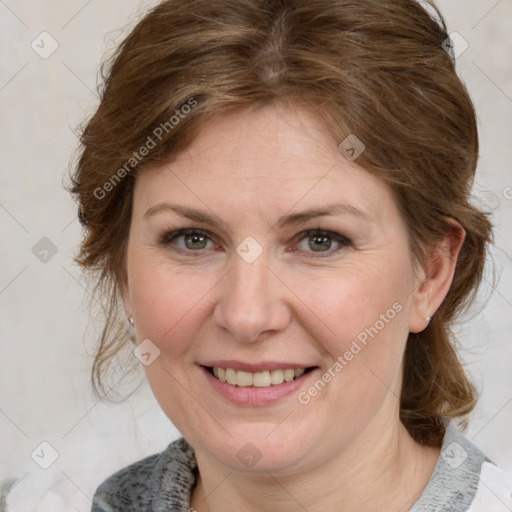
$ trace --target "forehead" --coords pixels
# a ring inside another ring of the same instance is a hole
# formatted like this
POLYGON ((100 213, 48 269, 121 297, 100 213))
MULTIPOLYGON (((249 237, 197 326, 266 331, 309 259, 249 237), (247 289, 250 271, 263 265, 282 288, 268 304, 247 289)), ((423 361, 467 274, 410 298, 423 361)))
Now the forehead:
MULTIPOLYGON (((194 161, 215 169, 216 178, 260 178, 283 177, 305 179, 319 179, 318 170, 325 170, 343 159, 337 148, 337 143, 317 114, 303 107, 285 107, 279 104, 271 104, 250 112, 235 112, 218 116, 204 124, 193 144, 179 156, 176 162, 181 168, 187 168, 187 159, 190 167, 194 168, 194 161)), ((205 171, 198 178, 208 179, 209 175, 205 171)), ((352 171, 357 172, 358 168, 354 165, 352 171)))
POLYGON ((241 216, 256 213, 265 216, 303 209, 328 203, 345 202, 367 213, 376 220, 397 213, 391 191, 384 182, 345 157, 338 149, 338 142, 316 113, 304 108, 291 108, 273 104, 248 113, 235 112, 215 117, 203 125, 191 145, 169 164, 143 171, 137 179, 134 208, 150 208, 161 202, 179 199, 182 204, 214 210, 230 209, 238 212, 241 216))

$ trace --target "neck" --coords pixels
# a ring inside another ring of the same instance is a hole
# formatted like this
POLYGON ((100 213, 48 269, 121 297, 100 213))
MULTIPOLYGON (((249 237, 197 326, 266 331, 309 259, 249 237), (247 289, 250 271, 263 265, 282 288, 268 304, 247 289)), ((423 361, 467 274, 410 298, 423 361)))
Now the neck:
POLYGON ((303 509, 313 512, 336 510, 340 512, 363 512, 389 510, 408 511, 419 497, 428 482, 440 453, 440 449, 421 446, 412 439, 401 423, 397 422, 393 427, 371 432, 364 432, 350 448, 326 461, 321 465, 302 472, 277 477, 270 473, 251 475, 237 473, 219 464, 205 453, 196 452, 200 476, 192 496, 191 506, 199 512, 220 512, 278 510, 285 512, 303 509))

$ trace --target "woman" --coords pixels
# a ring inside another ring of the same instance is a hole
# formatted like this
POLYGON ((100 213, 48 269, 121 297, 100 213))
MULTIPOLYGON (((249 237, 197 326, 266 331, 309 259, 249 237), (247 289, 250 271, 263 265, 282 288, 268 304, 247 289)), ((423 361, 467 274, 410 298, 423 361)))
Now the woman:
MULTIPOLYGON (((455 318, 470 304, 480 281, 492 228, 487 216, 468 202, 479 152, 474 108, 454 69, 448 36, 442 18, 413 0, 170 1, 162 2, 143 18, 117 50, 106 76, 100 106, 83 131, 74 188, 85 233, 78 262, 98 276, 98 289, 110 306, 93 368, 94 389, 104 390, 110 362, 127 344, 125 326, 129 322, 136 345, 134 352, 163 411, 184 436, 163 451, 119 471, 100 485, 94 497, 93 511, 187 510, 208 511, 315 510, 362 511, 479 510, 491 478, 506 490, 505 475, 455 429, 476 404, 476 393, 454 351, 450 328, 455 318)), ((504 500, 493 497, 486 511, 504 500)))

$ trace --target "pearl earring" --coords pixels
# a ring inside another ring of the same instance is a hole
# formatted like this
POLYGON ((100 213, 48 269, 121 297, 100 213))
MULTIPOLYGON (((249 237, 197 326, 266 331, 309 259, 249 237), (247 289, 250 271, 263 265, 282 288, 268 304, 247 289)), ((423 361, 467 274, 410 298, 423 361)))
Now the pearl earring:
POLYGON ((429 325, 431 318, 432 317, 427 317, 426 319, 427 325, 429 325))
POLYGON ((128 320, 131 326, 134 326, 134 321, 133 317, 129 317, 128 320))

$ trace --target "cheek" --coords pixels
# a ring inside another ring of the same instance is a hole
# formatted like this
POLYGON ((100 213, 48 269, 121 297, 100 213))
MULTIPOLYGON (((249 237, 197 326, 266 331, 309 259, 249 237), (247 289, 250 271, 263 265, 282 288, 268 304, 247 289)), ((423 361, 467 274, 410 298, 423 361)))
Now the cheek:
MULTIPOLYGON (((393 355, 400 346, 407 328, 406 316, 408 292, 404 276, 407 262, 380 254, 371 254, 335 269, 313 269, 290 267, 275 268, 293 292, 286 300, 290 302, 291 322, 300 324, 305 331, 304 338, 312 338, 320 351, 334 359, 350 351, 362 362, 370 356, 386 360, 386 354, 393 355), (362 349, 352 346, 355 340, 362 349)), ((222 272, 197 265, 193 267, 175 266, 153 253, 139 249, 131 251, 129 258, 130 293, 133 312, 137 320, 137 333, 140 340, 148 338, 163 351, 175 357, 186 354, 193 346, 198 334, 212 318, 222 287, 222 272)))
POLYGON ((336 413, 342 416, 358 407, 370 412, 376 409, 391 389, 399 396, 401 362, 408 331, 407 312, 410 295, 402 273, 390 271, 383 278, 384 272, 369 272, 367 266, 365 271, 353 271, 342 274, 338 279, 328 278, 316 280, 296 293, 311 307, 304 324, 324 352, 327 371, 324 375, 336 397, 320 394, 318 401, 325 401, 325 406, 331 408, 332 402, 346 406, 336 413))
POLYGON ((320 378, 326 383, 326 390, 317 393, 314 382, 311 388, 305 390, 306 395, 300 398, 305 401, 310 399, 316 409, 318 417, 336 417, 333 426, 335 432, 339 425, 352 425, 355 431, 362 428, 384 404, 400 395, 401 377, 401 363, 408 331, 405 318, 407 311, 405 302, 407 295, 405 290, 399 291, 382 280, 358 277, 351 280, 341 280, 337 283, 326 280, 323 286, 316 287, 307 300, 317 315, 309 314, 309 323, 307 327, 324 352, 326 368, 320 378), (329 328, 319 330, 319 317, 329 328))
POLYGON ((311 328, 322 326, 322 331, 328 334, 325 338, 332 346, 331 354, 334 350, 339 353, 349 349, 351 341, 357 339, 362 343, 378 336, 382 339, 390 337, 391 333, 402 332, 407 324, 404 318, 408 300, 406 285, 388 273, 384 278, 382 272, 353 272, 342 273, 338 278, 330 276, 310 282, 300 290, 296 290, 298 295, 315 314, 311 315, 311 328))
POLYGON ((171 352, 176 356, 186 351, 189 347, 195 331, 200 327, 198 316, 204 316, 208 301, 208 293, 213 291, 216 280, 206 272, 194 273, 176 269, 165 263, 148 264, 149 258, 145 258, 133 258, 130 283, 131 297, 135 317, 137 318, 137 332, 139 339, 148 338, 159 347, 161 351, 171 352))
POLYGON ((150 262, 150 255, 142 255, 138 259, 133 258, 130 270, 130 289, 133 308, 136 319, 137 336, 139 340, 149 339, 160 349, 160 355, 149 365, 143 367, 148 382, 156 399, 173 424, 182 432, 194 432, 196 419, 204 416, 204 404, 189 398, 195 395, 193 381, 194 345, 199 330, 209 316, 208 293, 213 290, 216 280, 204 272, 199 276, 197 272, 178 271, 166 262, 150 262))

